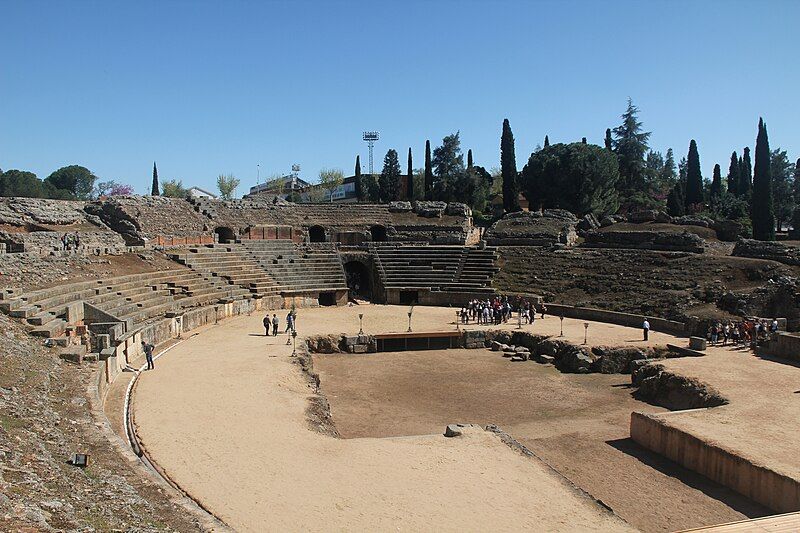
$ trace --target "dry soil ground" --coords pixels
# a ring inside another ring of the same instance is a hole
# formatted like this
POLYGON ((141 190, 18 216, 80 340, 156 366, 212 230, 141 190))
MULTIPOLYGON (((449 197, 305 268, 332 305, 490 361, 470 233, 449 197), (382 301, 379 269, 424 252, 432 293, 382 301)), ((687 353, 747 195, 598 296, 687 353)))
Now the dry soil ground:
MULTIPOLYGON (((496 354, 480 350, 314 357, 324 390, 332 404, 334 421, 345 439, 337 439, 309 430, 306 414, 312 392, 296 365, 292 365, 285 337, 261 337, 260 315, 233 319, 208 328, 170 351, 140 382, 134 401, 135 422, 149 454, 182 486, 230 524, 244 530, 299 528, 318 530, 341 529, 609 529, 624 527, 549 473, 541 462, 524 458, 484 432, 471 433, 464 439, 445 439, 438 434, 448 422, 497 423, 578 486, 605 502, 634 527, 657 531, 724 522, 767 512, 721 487, 642 450, 627 438, 630 411, 660 409, 631 399, 627 376, 567 375, 531 362, 512 363, 496 354)), ((359 311, 365 313, 365 330, 369 333, 405 331, 407 307, 364 306, 348 308, 299 310, 298 328, 301 334, 357 332, 359 311)), ((638 341, 639 331, 594 322, 590 326, 590 344, 625 344, 638 341)), ((414 313, 414 331, 453 328, 453 308, 417 308, 414 313)), ((572 340, 583 339, 583 322, 565 320, 565 335, 572 340)), ((534 331, 558 333, 558 319, 549 318, 534 325, 534 331)), ((653 334, 651 344, 671 340, 667 335, 653 334)))
MULTIPOLYGON (((474 430, 462 438, 446 439, 440 434, 444 427, 432 430, 438 434, 387 438, 337 439, 310 429, 306 413, 313 390, 290 355, 285 336, 263 337, 260 315, 232 319, 206 329, 177 346, 156 362, 156 370, 143 374, 134 397, 135 424, 149 455, 181 486, 236 529, 248 531, 282 530, 492 530, 609 531, 628 530, 630 526, 605 510, 535 458, 526 457, 483 430, 474 430)), ((402 331, 406 328, 405 307, 374 306, 364 307, 300 310, 298 327, 302 334, 357 331, 357 312, 366 312, 365 327, 372 332, 402 331)), ((446 308, 427 308, 415 310, 415 320, 427 328, 447 327, 454 310, 446 308)))

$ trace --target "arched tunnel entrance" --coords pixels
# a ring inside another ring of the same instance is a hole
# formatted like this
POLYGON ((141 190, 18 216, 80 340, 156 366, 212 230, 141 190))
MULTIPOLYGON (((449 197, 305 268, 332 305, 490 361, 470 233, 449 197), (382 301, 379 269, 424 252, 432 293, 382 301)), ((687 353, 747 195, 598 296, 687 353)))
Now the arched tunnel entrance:
POLYGON ((308 232, 309 242, 326 242, 325 228, 321 226, 316 225, 308 228, 308 232))
POLYGON ((233 243, 236 241, 236 237, 235 233, 231 228, 227 227, 218 227, 213 231, 217 236, 217 243, 233 243))
POLYGON ((388 240, 386 227, 382 225, 375 225, 370 228, 371 237, 373 242, 384 242, 388 240))
POLYGON ((349 298, 353 298, 372 299, 372 275, 369 268, 362 262, 353 260, 344 263, 344 267, 347 283, 349 290, 349 298))

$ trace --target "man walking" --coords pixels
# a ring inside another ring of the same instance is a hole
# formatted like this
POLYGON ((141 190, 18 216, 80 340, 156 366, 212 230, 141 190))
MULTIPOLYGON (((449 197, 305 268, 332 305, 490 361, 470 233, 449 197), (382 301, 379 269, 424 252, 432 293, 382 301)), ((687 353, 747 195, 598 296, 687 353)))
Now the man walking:
POLYGON ((279 320, 276 314, 273 314, 272 320, 273 332, 273 336, 278 336, 279 320))
POLYGON ((145 354, 147 365, 147 370, 154 369, 153 354, 154 346, 145 342, 143 339, 141 342, 142 350, 145 354))
POLYGON ((644 341, 648 341, 649 338, 650 324, 647 318, 645 316, 645 318, 642 325, 644 341))
POLYGON ((265 329, 265 336, 270 336, 270 318, 268 314, 263 318, 262 322, 265 329))
POLYGON ((285 334, 286 332, 290 332, 294 330, 294 317, 291 311, 287 314, 286 319, 286 321, 287 325, 285 330, 285 334))

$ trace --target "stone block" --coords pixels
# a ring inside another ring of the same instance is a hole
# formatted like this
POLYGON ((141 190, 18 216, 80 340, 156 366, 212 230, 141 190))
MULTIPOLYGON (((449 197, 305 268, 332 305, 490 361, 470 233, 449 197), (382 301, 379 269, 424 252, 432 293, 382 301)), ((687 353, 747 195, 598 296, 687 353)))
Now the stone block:
POLYGON ((690 337, 689 342, 689 348, 693 350, 703 351, 707 349, 707 339, 700 337, 690 337))
POLYGON ((367 353, 368 349, 368 345, 364 344, 357 344, 350 347, 351 353, 367 353))
POLYGON ((83 360, 86 353, 86 345, 74 345, 62 349, 59 354, 59 357, 64 360, 70 362, 81 364, 83 360))
POLYGON ((457 424, 450 424, 446 426, 444 436, 449 438, 453 437, 462 436, 462 431, 461 427, 457 424))
POLYGON ((116 353, 116 349, 112 347, 108 347, 101 350, 99 355, 99 359, 104 361, 112 357, 115 357, 116 353))
POLYGON ((556 359, 552 356, 547 355, 543 354, 536 354, 533 358, 537 363, 544 364, 553 364, 555 360, 556 359))

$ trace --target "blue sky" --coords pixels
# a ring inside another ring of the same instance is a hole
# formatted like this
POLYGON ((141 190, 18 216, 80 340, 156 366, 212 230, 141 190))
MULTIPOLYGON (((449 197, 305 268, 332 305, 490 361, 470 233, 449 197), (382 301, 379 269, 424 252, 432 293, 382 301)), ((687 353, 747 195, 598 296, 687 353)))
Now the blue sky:
POLYGON ((710 177, 714 163, 721 163, 724 175, 731 151, 754 145, 759 115, 766 119, 772 146, 787 148, 792 162, 800 155, 800 41, 798 37, 799 1, 585 2, 438 1, 368 2, 187 2, 0 1, 0 169, 29 169, 43 178, 60 166, 81 163, 102 178, 131 183, 140 194, 148 191, 154 159, 162 179, 179 178, 186 184, 214 189, 218 173, 233 173, 243 181, 238 193, 256 182, 256 166, 260 164, 262 178, 301 164, 303 177, 315 179, 321 167, 341 168, 349 175, 358 153, 365 169, 367 149, 361 139, 362 130, 379 130, 382 138, 376 146, 377 171, 388 148, 397 148, 405 167, 405 151, 412 146, 417 167, 422 165, 425 138, 435 146, 445 134, 460 130, 463 148, 473 148, 476 164, 498 167, 501 124, 508 117, 515 135, 519 168, 547 133, 552 142, 588 141, 602 144, 605 128, 617 125, 629 95, 639 107, 654 150, 673 147, 678 159, 687 152, 690 139, 697 139, 704 176, 710 177))

